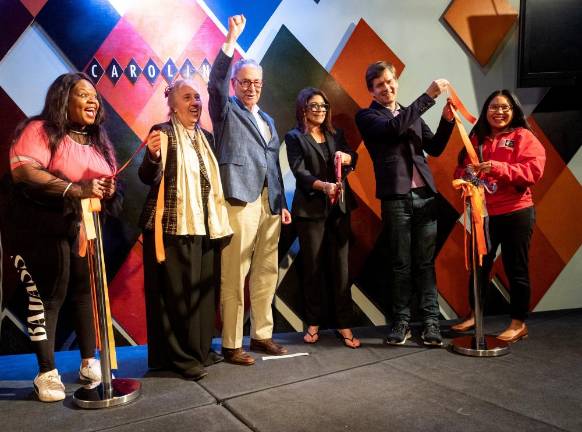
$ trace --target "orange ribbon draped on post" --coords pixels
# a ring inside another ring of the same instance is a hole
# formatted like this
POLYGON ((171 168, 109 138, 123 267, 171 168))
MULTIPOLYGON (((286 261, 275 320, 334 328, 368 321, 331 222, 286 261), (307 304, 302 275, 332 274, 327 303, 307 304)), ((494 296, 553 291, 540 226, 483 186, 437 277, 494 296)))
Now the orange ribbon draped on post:
POLYGON ((115 342, 112 325, 112 321, 109 302, 106 272, 103 251, 97 255, 96 247, 101 247, 102 239, 98 238, 97 231, 95 223, 99 223, 98 217, 94 217, 93 213, 99 213, 101 210, 101 204, 99 199, 95 198, 81 199, 82 217, 82 225, 80 231, 80 235, 86 241, 80 241, 80 252, 87 255, 89 267, 90 282, 96 335, 97 348, 101 350, 101 340, 99 327, 98 325, 97 290, 102 289, 104 294, 105 302, 105 311, 107 326, 107 338, 109 346, 109 357, 112 369, 117 369, 117 363, 115 347, 115 342), (97 287, 96 271, 101 273, 102 287, 97 287), (100 257, 100 261, 96 263, 96 257, 100 257), (98 270, 95 265, 99 266, 98 270))
MULTIPOLYGON (((462 196, 464 203, 464 224, 466 228, 467 207, 470 205, 471 209, 471 225, 473 242, 478 258, 479 265, 482 265, 483 256, 487 254, 487 245, 485 235, 485 219, 487 213, 483 186, 477 186, 471 183, 461 179, 456 179, 452 181, 453 188, 462 190, 462 196)), ((474 124, 477 120, 466 108, 458 96, 454 88, 450 84, 448 89, 450 102, 449 105, 454 114, 455 124, 452 134, 455 134, 463 143, 471 163, 475 165, 479 163, 479 159, 475 150, 461 121, 458 112, 460 112, 470 123, 474 124)), ((467 238, 466 237, 467 231, 465 228, 465 265, 468 270, 467 238)))
MULTIPOLYGON (((476 186, 471 183, 461 179, 455 179, 453 182, 453 188, 462 190, 462 196, 465 204, 464 219, 464 225, 466 226, 467 205, 471 204, 471 225, 473 240, 473 245, 476 249, 478 257, 478 262, 481 267, 483 256, 487 254, 487 245, 485 237, 484 221, 486 212, 483 186, 476 186)), ((468 246, 466 236, 467 231, 465 228, 465 263, 467 270, 469 267, 467 249, 468 246)))
MULTIPOLYGON (((109 357, 112 370, 117 368, 115 345, 109 301, 107 281, 103 251, 96 255, 96 247, 101 247, 102 241, 98 236, 95 223, 99 223, 98 213, 102 210, 100 200, 96 198, 81 199, 82 220, 77 243, 77 251, 80 257, 88 257, 89 273, 97 348, 101 350, 101 336, 98 321, 99 313, 97 305, 98 290, 96 272, 100 272, 103 285, 103 290, 105 301, 105 311, 107 326, 107 339, 109 347, 109 357), (100 257, 100 262, 96 262, 96 256, 100 257), (95 218, 93 213, 98 214, 95 218)), ((162 174, 157 199, 154 226, 156 259, 160 263, 165 261, 165 252, 163 242, 162 220, 164 209, 164 174, 168 143, 168 136, 164 133, 160 133, 161 145, 160 149, 162 168, 162 174)), ((115 173, 112 177, 115 177, 128 167, 132 161, 147 143, 143 142, 130 157, 115 173)))

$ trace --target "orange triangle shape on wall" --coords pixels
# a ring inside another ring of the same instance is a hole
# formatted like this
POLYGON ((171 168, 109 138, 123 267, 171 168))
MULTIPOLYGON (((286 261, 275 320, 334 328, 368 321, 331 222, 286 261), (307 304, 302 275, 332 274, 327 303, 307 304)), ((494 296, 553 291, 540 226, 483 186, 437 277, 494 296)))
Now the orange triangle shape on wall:
POLYGON ((479 0, 453 0, 443 17, 454 33, 459 37, 481 66, 487 65, 509 31, 517 20, 518 14, 506 0, 493 0, 489 1, 479 0))

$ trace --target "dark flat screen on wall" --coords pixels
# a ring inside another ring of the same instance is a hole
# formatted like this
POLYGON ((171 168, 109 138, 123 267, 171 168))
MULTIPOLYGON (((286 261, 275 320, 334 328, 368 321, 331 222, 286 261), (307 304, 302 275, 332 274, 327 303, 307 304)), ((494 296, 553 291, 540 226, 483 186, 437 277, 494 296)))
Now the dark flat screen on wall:
POLYGON ((520 0, 520 13, 518 69, 518 87, 555 86, 567 86, 582 85, 582 0, 520 0))

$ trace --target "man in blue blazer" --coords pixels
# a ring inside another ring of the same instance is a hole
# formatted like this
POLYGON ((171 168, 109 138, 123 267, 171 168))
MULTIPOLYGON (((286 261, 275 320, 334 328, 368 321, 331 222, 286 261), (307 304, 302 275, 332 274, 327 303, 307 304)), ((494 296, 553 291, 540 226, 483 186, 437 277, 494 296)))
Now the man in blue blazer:
POLYGON ((272 304, 278 278, 278 245, 281 223, 288 224, 292 221, 285 200, 283 182, 279 162, 280 142, 272 119, 257 106, 263 85, 261 65, 251 59, 238 60, 230 70, 236 41, 244 29, 246 21, 244 15, 229 17, 229 27, 226 40, 213 65, 208 83, 209 99, 209 111, 213 125, 217 156, 230 223, 234 233, 221 255, 221 310, 223 322, 222 341, 222 352, 227 362, 243 365, 251 365, 255 362, 254 358, 242 349, 244 317, 244 291, 246 275, 250 272, 249 285, 251 307, 251 338, 250 349, 273 355, 281 355, 287 353, 286 349, 272 340, 273 321, 272 304), (229 84, 233 86, 234 96, 229 98, 229 84))
POLYGON ((408 107, 400 105, 397 101, 398 87, 394 66, 386 62, 378 62, 369 66, 366 73, 366 83, 373 100, 369 108, 360 110, 356 116, 356 122, 373 161, 376 180, 376 197, 381 200, 383 230, 382 237, 391 266, 393 324, 387 339, 389 344, 404 344, 411 335, 409 323, 411 317, 410 302, 414 290, 418 294, 419 306, 424 324, 422 339, 426 345, 443 345, 438 323, 439 312, 434 263, 437 228, 436 187, 425 155, 438 156, 443 152, 454 126, 452 112, 447 103, 443 110, 443 116, 434 135, 420 116, 435 104, 435 99, 449 86, 445 79, 434 80, 427 90, 408 107))

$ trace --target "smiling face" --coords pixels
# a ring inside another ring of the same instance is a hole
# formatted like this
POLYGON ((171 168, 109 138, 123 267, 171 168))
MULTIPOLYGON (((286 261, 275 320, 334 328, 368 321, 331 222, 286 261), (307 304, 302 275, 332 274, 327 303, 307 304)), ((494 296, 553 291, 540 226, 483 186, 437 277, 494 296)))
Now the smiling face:
POLYGON ((504 95, 498 95, 492 99, 488 106, 487 115, 487 120, 491 128, 493 134, 499 133, 505 131, 510 125, 513 118, 513 107, 510 101, 504 95))
POLYGON ((398 82, 396 78, 389 69, 385 69, 382 75, 372 81, 372 86, 369 92, 376 101, 382 105, 394 110, 396 106, 396 101, 398 90, 398 82))
POLYGON ((184 84, 175 90, 175 93, 172 97, 173 108, 178 119, 185 128, 193 128, 199 120, 202 112, 202 104, 200 95, 197 90, 188 84, 184 84))
POLYGON ((232 83, 236 97, 251 111, 254 105, 258 104, 262 89, 262 70, 254 65, 246 65, 240 69, 232 80, 232 83), (258 86, 253 83, 260 83, 258 86))
POLYGON ((76 83, 69 93, 68 106, 68 116, 69 120, 72 124, 80 126, 82 128, 95 122, 100 105, 97 97, 97 93, 94 87, 89 81, 82 79, 76 83))
POLYGON ((305 111, 305 121, 308 128, 311 126, 321 126, 324 122, 326 118, 328 105, 324 99, 321 95, 316 94, 309 99, 304 109, 305 111))

